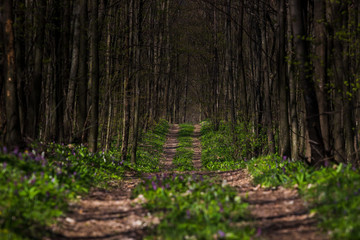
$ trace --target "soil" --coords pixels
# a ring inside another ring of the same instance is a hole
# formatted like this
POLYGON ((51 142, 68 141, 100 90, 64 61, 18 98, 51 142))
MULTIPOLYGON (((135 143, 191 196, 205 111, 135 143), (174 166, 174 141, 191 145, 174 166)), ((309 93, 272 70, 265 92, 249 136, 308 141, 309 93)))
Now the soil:
MULTIPOLYGON (((131 192, 141 180, 135 173, 127 173, 123 180, 109 183, 110 188, 106 190, 100 189, 92 189, 89 195, 70 205, 70 209, 66 216, 60 218, 58 223, 52 227, 53 237, 43 239, 57 239, 61 240, 72 239, 80 240, 91 239, 111 240, 116 239, 142 239, 147 233, 147 229, 159 223, 159 219, 151 214, 141 206, 142 199, 131 199, 131 192)), ((201 162, 200 125, 195 125, 193 140, 194 154, 193 161, 194 167, 198 170, 189 172, 213 177, 228 184, 236 189, 243 200, 249 203, 249 208, 253 219, 248 224, 257 227, 256 238, 261 239, 293 240, 300 239, 327 239, 327 236, 316 228, 317 223, 315 217, 311 215, 298 193, 297 189, 286 189, 282 187, 268 189, 253 185, 251 177, 245 169, 239 170, 220 172, 201 171, 201 162)), ((175 123, 170 129, 164 148, 164 156, 160 163, 162 172, 170 172, 178 143, 177 138, 179 126, 175 123)))

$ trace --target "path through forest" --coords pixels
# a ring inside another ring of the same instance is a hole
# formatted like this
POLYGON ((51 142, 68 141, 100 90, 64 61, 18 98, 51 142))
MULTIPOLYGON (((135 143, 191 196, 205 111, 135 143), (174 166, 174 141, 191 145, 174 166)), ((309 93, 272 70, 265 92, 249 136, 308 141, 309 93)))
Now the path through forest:
MULTIPOLYGON (((109 190, 93 189, 88 196, 71 205, 69 213, 61 219, 59 224, 53 227, 52 231, 57 234, 50 239, 75 239, 79 240, 92 239, 110 240, 115 239, 142 239, 146 234, 146 230, 149 226, 159 223, 159 219, 151 214, 141 206, 142 198, 130 199, 131 192, 140 181, 140 177, 134 173, 127 173, 124 180, 117 182, 111 182, 109 190)), ((316 227, 316 219, 311 215, 298 194, 296 189, 286 189, 282 187, 271 189, 266 189, 253 185, 250 177, 246 170, 240 170, 220 172, 201 171, 201 160, 200 125, 195 125, 193 144, 194 151, 193 164, 197 170, 190 172, 223 180, 236 189, 244 201, 248 202, 253 219, 249 220, 249 224, 255 226, 257 230, 256 236, 260 239, 292 239, 327 239, 316 227)), ((164 156, 161 162, 161 172, 172 172, 172 163, 178 143, 177 138, 179 130, 179 125, 173 124, 170 129, 164 148, 164 156)))

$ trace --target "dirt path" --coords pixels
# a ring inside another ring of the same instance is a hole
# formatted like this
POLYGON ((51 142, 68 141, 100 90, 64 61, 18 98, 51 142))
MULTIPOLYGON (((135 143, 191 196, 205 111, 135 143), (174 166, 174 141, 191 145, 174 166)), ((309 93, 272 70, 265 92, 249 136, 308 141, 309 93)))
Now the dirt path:
POLYGON ((54 235, 51 239, 56 240, 65 240, 69 239, 82 240, 92 239, 107 240, 116 240, 121 239, 125 240, 136 239, 142 239, 146 232, 146 228, 150 225, 155 224, 159 221, 155 216, 151 216, 141 205, 141 199, 130 199, 132 189, 137 185, 140 180, 136 178, 133 174, 127 174, 124 180, 119 183, 113 182, 110 190, 97 189, 93 189, 89 195, 78 202, 71 205, 67 216, 61 218, 58 224, 52 228, 54 235))
POLYGON ((173 170, 173 166, 172 162, 175 155, 178 144, 178 142, 177 138, 180 128, 178 124, 174 124, 170 127, 169 131, 164 147, 164 156, 160 163, 162 172, 169 171, 173 170))
POLYGON ((324 234, 319 231, 316 226, 317 224, 316 219, 309 212, 303 201, 300 197, 296 189, 286 189, 282 187, 271 189, 260 188, 260 186, 253 186, 251 177, 246 170, 235 170, 237 171, 218 172, 214 174, 219 177, 226 180, 229 185, 237 189, 243 200, 249 203, 249 209, 254 220, 253 224, 257 229, 257 235, 260 239, 293 240, 304 240, 302 239, 310 240, 312 239, 317 240, 329 239, 324 234))
MULTIPOLYGON (((146 234, 147 227, 158 223, 159 219, 148 212, 141 205, 141 199, 130 200, 131 191, 141 180, 134 174, 128 173, 121 182, 112 182, 110 190, 95 189, 85 198, 70 206, 68 215, 60 219, 60 223, 52 229, 56 234, 52 239, 64 240, 69 239, 76 239, 80 240, 91 239, 111 240, 116 239, 142 239, 146 234)), ((274 189, 266 189, 252 185, 252 180, 246 170, 224 171, 216 171, 212 172, 204 171, 192 171, 187 173, 204 175, 224 181, 236 189, 244 201, 248 202, 253 219, 249 224, 257 228, 256 237, 260 239, 295 240, 300 239, 327 239, 316 227, 316 219, 310 215, 308 210, 299 196, 296 189, 286 189, 281 187, 274 189)), ((164 148, 164 158, 160 161, 162 172, 172 170, 172 163, 178 143, 177 138, 180 126, 173 124, 170 129, 164 148)), ((194 149, 193 163, 196 169, 201 169, 201 162, 200 125, 195 125, 193 145, 194 149)))
POLYGON ((200 135, 201 125, 197 124, 193 127, 195 127, 193 135, 193 147, 194 151, 193 160, 193 165, 195 168, 196 169, 201 169, 202 166, 201 161, 201 148, 200 135))

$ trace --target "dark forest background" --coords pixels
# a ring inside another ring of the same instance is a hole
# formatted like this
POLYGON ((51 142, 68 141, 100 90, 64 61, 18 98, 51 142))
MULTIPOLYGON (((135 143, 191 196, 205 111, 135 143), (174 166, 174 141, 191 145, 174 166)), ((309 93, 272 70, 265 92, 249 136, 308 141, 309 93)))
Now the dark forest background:
POLYGON ((275 152, 297 159, 302 159, 314 165, 329 161, 359 164, 360 110, 360 65, 360 17, 359 12, 360 2, 355 0, 268 0, 80 0, 2 0, 0 6, 0 93, 0 132, 2 144, 10 147, 23 146, 35 140, 87 144, 92 152, 114 146, 121 148, 123 158, 130 154, 135 162, 138 139, 161 118, 173 123, 196 122, 209 118, 216 128, 222 120, 230 122, 234 130, 233 142, 237 144, 236 126, 245 125, 244 130, 256 138, 263 138, 263 143, 248 152, 248 157, 275 152))

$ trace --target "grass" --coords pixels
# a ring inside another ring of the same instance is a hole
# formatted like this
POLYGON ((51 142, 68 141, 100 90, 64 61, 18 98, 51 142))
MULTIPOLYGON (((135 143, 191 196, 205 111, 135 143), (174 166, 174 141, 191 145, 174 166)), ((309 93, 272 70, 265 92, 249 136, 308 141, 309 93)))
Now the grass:
POLYGON ((21 152, 17 149, 11 152, 4 148, 0 152, 0 239, 12 239, 43 238, 45 227, 55 222, 56 217, 62 215, 67 208, 67 202, 76 199, 80 196, 87 193, 92 186, 107 187, 107 181, 121 179, 125 170, 132 170, 146 172, 158 171, 158 164, 162 151, 169 125, 166 121, 161 121, 154 128, 143 136, 138 153, 138 165, 131 165, 129 158, 126 162, 120 161, 121 154, 119 149, 113 148, 107 152, 90 153, 85 146, 80 145, 76 146, 51 143, 49 144, 36 146, 32 149, 21 152))
MULTIPOLYGON (((225 170, 236 167, 243 168, 247 168, 253 178, 254 183, 262 185, 264 187, 274 187, 279 186, 292 187, 297 186, 302 197, 308 204, 311 212, 315 213, 319 221, 320 227, 329 234, 334 239, 360 239, 360 176, 359 171, 350 165, 341 164, 337 165, 333 164, 325 163, 323 167, 316 169, 308 166, 301 161, 294 161, 285 156, 270 155, 257 157, 250 160, 246 160, 247 153, 253 152, 255 148, 262 149, 262 138, 253 141, 251 135, 246 135, 246 133, 236 132, 239 143, 235 145, 231 142, 232 136, 229 130, 231 126, 224 124, 220 125, 219 131, 214 131, 210 123, 204 122, 201 130, 202 134, 202 144, 203 148, 202 157, 203 165, 210 170, 225 170), (244 139, 248 139, 249 143, 244 145, 244 139), (238 146, 242 146, 241 150, 238 146), (251 149, 243 149, 248 147, 251 149)), ((242 129, 244 125, 235 127, 237 129, 242 129)))
POLYGON ((206 122, 202 122, 201 135, 201 139, 202 151, 201 158, 202 164, 204 168, 211 171, 216 170, 224 170, 222 171, 237 169, 242 168, 244 165, 242 160, 238 160, 235 155, 236 152, 232 142, 232 139, 229 133, 230 130, 228 125, 222 124, 221 123, 219 131, 214 131, 213 127, 210 123, 206 122))
POLYGON ((252 159, 248 164, 249 172, 253 175, 255 184, 259 183, 266 187, 283 185, 289 187, 297 185, 302 196, 308 203, 312 212, 315 213, 320 221, 320 227, 329 234, 334 239, 360 239, 360 173, 350 165, 339 164, 326 167, 322 167, 319 169, 310 168, 299 161, 292 161, 285 157, 281 158, 278 156, 269 156, 252 159))
POLYGON ((195 169, 192 162, 194 151, 192 148, 193 144, 193 140, 192 136, 194 131, 194 126, 190 124, 180 124, 179 136, 178 137, 179 144, 176 151, 175 156, 173 160, 173 163, 177 171, 190 171, 195 169))
POLYGON ((254 233, 254 229, 247 227, 236 227, 231 223, 239 223, 248 218, 247 203, 242 202, 236 191, 227 185, 217 183, 212 179, 198 175, 191 175, 163 174, 150 178, 146 179, 133 191, 133 197, 144 196, 146 200, 145 205, 151 212, 156 213, 160 216, 161 220, 160 224, 153 229, 152 234, 148 239, 249 239, 254 233))

